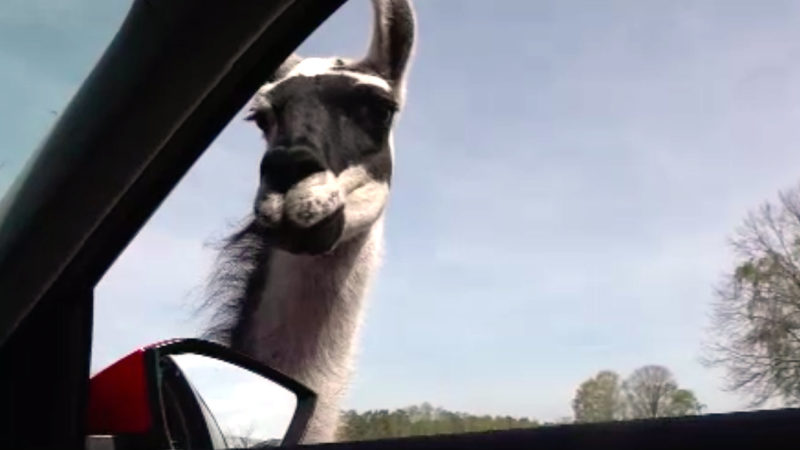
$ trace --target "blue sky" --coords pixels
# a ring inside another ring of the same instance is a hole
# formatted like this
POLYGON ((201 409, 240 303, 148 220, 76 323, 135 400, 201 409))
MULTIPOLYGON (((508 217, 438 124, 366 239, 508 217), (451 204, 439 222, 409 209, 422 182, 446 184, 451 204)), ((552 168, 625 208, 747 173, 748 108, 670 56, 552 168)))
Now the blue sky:
MULTIPOLYGON (((481 413, 522 415, 548 420, 570 415, 570 401, 579 382, 605 368, 625 374, 643 364, 664 364, 714 412, 744 408, 745 398, 722 391, 722 374, 698 363, 714 285, 732 261, 725 241, 748 211, 799 180, 800 153, 800 4, 788 1, 531 1, 418 0, 419 44, 410 79, 407 106, 396 130, 396 168, 387 226, 387 254, 370 301, 354 383, 346 407, 391 408, 427 401, 452 409, 481 413)), ((255 129, 237 118, 230 124, 112 268, 97 290, 94 368, 99 368, 139 345, 163 338, 196 334, 203 322, 193 311, 215 254, 206 244, 222 236, 249 210, 263 144, 255 129)), ((33 147, 82 80, 125 14, 125 2, 82 2, 43 7, 44 1, 17 1, 0 9, 0 84, 4 90, 0 110, 1 190, 33 147)), ((352 0, 301 47, 301 54, 359 56, 367 44, 370 14, 367 0, 352 0)))

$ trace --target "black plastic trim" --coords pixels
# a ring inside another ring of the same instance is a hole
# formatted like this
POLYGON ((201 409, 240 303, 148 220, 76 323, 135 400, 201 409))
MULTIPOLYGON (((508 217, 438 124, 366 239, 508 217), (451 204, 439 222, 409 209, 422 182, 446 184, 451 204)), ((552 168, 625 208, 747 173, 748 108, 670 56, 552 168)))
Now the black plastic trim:
POLYGON ((309 446, 291 447, 297 449, 312 448, 327 449, 379 450, 398 449, 412 450, 453 449, 482 449, 591 450, 599 449, 628 450, 671 450, 752 449, 757 450, 798 448, 798 433, 800 429, 800 409, 778 410, 737 413, 623 422, 553 426, 530 429, 434 436, 309 446))

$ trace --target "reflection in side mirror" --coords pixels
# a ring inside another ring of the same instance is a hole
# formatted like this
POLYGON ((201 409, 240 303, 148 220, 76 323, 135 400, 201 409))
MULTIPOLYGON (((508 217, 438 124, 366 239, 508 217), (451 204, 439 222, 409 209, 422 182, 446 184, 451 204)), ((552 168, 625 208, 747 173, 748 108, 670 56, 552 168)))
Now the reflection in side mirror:
POLYGON ((246 356, 218 344, 195 339, 182 339, 155 344, 136 351, 100 372, 91 378, 87 423, 87 448, 122 449, 130 450, 160 448, 191 450, 195 449, 262 448, 297 444, 303 436, 315 405, 317 395, 300 383, 246 356))
POLYGON ((250 448, 256 446, 279 446, 288 430, 297 406, 297 397, 292 391, 272 381, 241 367, 207 356, 192 354, 165 356, 176 364, 192 387, 207 418, 213 418, 210 422, 215 425, 229 448, 250 448))

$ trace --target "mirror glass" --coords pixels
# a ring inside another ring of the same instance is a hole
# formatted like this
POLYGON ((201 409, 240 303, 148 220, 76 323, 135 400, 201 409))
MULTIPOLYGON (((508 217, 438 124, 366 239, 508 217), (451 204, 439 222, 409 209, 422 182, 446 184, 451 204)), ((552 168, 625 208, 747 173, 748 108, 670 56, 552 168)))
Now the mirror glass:
POLYGON ((290 425, 297 406, 296 394, 267 378, 232 364, 206 356, 191 354, 182 354, 169 357, 176 363, 205 405, 204 415, 212 415, 228 447, 235 448, 248 448, 280 445, 290 425))

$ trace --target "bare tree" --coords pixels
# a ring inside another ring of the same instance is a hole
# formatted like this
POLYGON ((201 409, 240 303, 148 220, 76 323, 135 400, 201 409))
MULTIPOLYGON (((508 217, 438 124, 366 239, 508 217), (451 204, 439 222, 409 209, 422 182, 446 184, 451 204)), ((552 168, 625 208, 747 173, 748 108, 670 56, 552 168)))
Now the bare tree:
POLYGON ((692 391, 678 388, 678 385, 669 369, 665 367, 656 365, 647 365, 636 370, 623 382, 622 389, 626 399, 627 417, 631 419, 638 419, 693 415, 701 413, 704 406, 698 402, 692 391))
POLYGON ((727 371, 729 389, 749 394, 755 407, 771 399, 778 399, 788 404, 800 404, 800 186, 780 193, 778 203, 765 203, 756 211, 749 214, 731 242, 737 258, 732 271, 724 276, 723 282, 716 288, 711 340, 706 361, 709 365, 724 367, 727 371))

